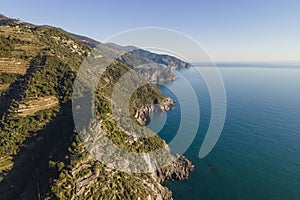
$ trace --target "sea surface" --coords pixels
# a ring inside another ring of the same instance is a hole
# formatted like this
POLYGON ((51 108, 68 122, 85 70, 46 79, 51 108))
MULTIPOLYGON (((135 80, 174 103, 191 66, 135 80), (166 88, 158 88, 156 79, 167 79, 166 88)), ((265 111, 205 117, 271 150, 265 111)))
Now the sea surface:
MULTIPOLYGON (((198 152, 209 125, 211 114, 211 104, 208 90, 203 80, 196 74, 195 69, 191 68, 180 71, 189 81, 198 97, 201 114, 197 136, 185 155, 193 162, 195 168, 187 181, 166 182, 165 185, 172 190, 175 200, 300 200, 300 68, 295 67, 269 67, 255 66, 239 67, 235 65, 234 67, 227 66, 218 68, 224 82, 227 98, 227 115, 223 131, 219 140, 209 155, 202 159, 198 158, 198 152)), ((167 121, 159 132, 161 137, 170 142, 177 132, 180 121, 180 100, 175 104, 175 110, 166 113, 154 113, 149 127, 155 130, 165 120, 167 121)), ((157 86, 164 94, 176 99, 176 95, 169 89, 176 88, 183 92, 185 91, 181 78, 169 83, 165 86, 157 86)), ((192 122, 195 116, 191 108, 189 117, 192 122)), ((188 130, 185 134, 189 134, 188 130)))

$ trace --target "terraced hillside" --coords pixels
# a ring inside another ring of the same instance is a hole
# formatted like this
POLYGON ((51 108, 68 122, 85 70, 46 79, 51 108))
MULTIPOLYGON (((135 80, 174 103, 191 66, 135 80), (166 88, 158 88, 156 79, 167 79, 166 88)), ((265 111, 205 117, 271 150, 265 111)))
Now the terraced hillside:
MULTIPOLYGON (((139 174, 130 174, 111 169, 93 158, 85 149, 74 126, 71 103, 72 87, 79 66, 92 49, 60 29, 46 26, 36 26, 18 20, 10 19, 0 16, 0 138, 0 199, 172 199, 172 193, 160 183, 166 179, 186 178, 192 167, 190 162, 182 157, 171 165, 155 173, 139 174)), ((150 138, 140 138, 129 143, 130 137, 124 130, 118 128, 113 118, 109 118, 111 112, 110 105, 111 92, 114 84, 120 77, 130 69, 126 64, 117 61, 110 64, 109 69, 99 83, 96 104, 98 117, 102 120, 102 128, 115 144, 121 147, 134 152, 146 152, 158 148, 166 146, 165 142, 156 135, 150 138)), ((166 99, 153 85, 149 84, 140 88, 132 98, 132 114, 141 107, 156 102, 162 102, 166 99)))

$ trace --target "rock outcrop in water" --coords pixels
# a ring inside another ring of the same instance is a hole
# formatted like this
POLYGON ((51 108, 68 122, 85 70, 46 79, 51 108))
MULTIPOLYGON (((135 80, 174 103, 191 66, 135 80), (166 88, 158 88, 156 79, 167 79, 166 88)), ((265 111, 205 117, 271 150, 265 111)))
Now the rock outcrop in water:
POLYGON ((157 180, 162 183, 163 182, 167 180, 173 180, 171 181, 178 180, 184 180, 188 178, 189 174, 194 168, 194 165, 185 157, 177 154, 173 157, 175 157, 176 161, 164 168, 157 170, 153 175, 156 179, 157 180))
POLYGON ((165 182, 167 180, 173 180, 171 181, 180 180, 184 180, 188 178, 189 174, 194 168, 192 164, 186 157, 178 155, 173 156, 175 157, 176 161, 175 161, 171 164, 168 166, 161 169, 157 169, 156 171, 151 174, 151 175, 155 181, 156 179, 157 185, 151 187, 156 188, 156 191, 155 198, 148 198, 151 199, 161 199, 171 200, 173 199, 172 194, 172 192, 167 188, 161 185, 161 183, 165 182))
POLYGON ((146 125, 146 124, 149 119, 150 112, 151 113, 155 111, 170 111, 173 107, 175 102, 176 101, 172 99, 168 97, 169 98, 164 98, 166 99, 162 102, 158 104, 153 103, 149 105, 147 105, 137 110, 134 117, 135 117, 138 122, 142 125, 146 125))

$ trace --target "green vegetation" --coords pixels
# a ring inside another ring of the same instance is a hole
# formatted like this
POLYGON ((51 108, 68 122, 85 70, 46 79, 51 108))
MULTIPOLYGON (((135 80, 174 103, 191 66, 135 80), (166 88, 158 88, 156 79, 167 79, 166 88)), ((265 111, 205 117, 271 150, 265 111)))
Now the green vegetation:
MULTIPOLYGON (((0 95, 0 199, 16 199, 22 195, 26 198, 37 198, 29 195, 37 195, 42 198, 53 199, 139 199, 145 199, 149 196, 153 196, 160 186, 149 174, 134 175, 115 171, 110 169, 94 159, 85 149, 74 128, 74 123, 72 119, 71 106, 72 87, 79 67, 90 51, 89 47, 74 39, 60 29, 49 27, 42 27, 26 24, 17 24, 12 21, 8 26, 0 26, 0 61, 3 61, 0 67, 0 84, 9 84, 10 89, 0 95), (51 99, 53 104, 45 103, 45 99, 51 99)), ((105 73, 99 83, 96 98, 97 117, 102 121, 102 127, 115 144, 131 152, 147 152, 164 146, 165 142, 156 135, 149 138, 141 138, 136 141, 129 143, 130 138, 127 131, 117 126, 115 119, 111 116, 110 99, 114 85, 123 74, 131 68, 120 62, 113 62, 105 73)), ((145 105, 163 101, 165 97, 152 85, 148 84, 138 89, 132 96, 130 107, 132 118, 136 110, 145 105)), ((134 132, 139 130, 132 130, 129 122, 129 130, 134 132)))
POLYGON ((0 84, 9 84, 15 81, 19 76, 17 74, 1 73, 0 76, 0 84))

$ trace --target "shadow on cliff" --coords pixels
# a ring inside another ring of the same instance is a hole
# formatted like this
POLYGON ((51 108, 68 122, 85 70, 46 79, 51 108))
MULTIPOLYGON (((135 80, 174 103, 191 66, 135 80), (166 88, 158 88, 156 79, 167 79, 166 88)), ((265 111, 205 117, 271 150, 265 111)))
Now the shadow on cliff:
POLYGON ((17 80, 10 84, 9 88, 5 94, 0 96, 0 103, 1 101, 0 108, 0 117, 2 117, 8 110, 14 101, 20 101, 22 98, 22 93, 23 95, 26 89, 27 82, 32 73, 41 66, 45 65, 46 58, 37 56, 33 58, 30 62, 30 63, 29 67, 24 75, 20 76, 17 80))
POLYGON ((57 162, 67 162, 69 161, 65 158, 68 153, 68 148, 73 139, 74 124, 72 116, 71 101, 61 108, 60 112, 57 115, 43 130, 34 135, 32 135, 25 141, 18 154, 13 159, 14 164, 13 168, 5 173, 6 174, 3 180, 0 184, 0 199, 43 199, 50 188, 51 181, 58 176, 58 170, 49 167, 49 161, 51 160, 57 162))

